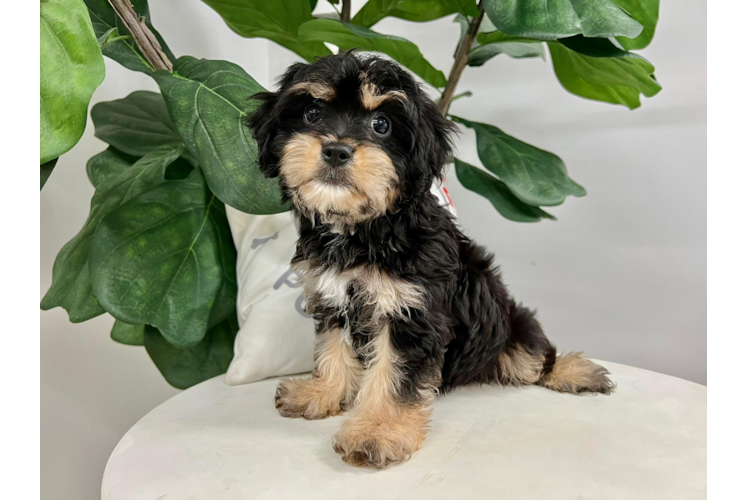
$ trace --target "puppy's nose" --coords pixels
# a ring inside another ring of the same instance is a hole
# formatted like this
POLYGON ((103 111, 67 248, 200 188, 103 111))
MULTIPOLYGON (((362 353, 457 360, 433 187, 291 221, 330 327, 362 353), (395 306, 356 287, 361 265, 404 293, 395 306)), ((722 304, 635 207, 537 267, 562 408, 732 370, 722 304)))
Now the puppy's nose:
POLYGON ((322 157, 332 168, 336 168, 344 166, 351 160, 353 152, 352 148, 345 144, 337 142, 326 144, 322 149, 322 157))

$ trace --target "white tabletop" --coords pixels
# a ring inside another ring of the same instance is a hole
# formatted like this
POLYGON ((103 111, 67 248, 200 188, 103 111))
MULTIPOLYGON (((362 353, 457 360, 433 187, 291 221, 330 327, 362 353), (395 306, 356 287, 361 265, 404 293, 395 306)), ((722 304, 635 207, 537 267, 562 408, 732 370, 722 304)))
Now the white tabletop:
POLYGON ((539 387, 505 388, 493 386, 463 388, 437 401, 431 430, 424 445, 409 462, 380 471, 355 468, 343 462, 331 447, 331 438, 346 416, 317 421, 281 418, 274 407, 275 379, 237 387, 227 386, 222 377, 213 378, 168 400, 140 420, 122 439, 110 457, 102 483, 103 500, 238 499, 448 499, 475 498, 524 500, 549 499, 633 500, 706 499, 706 387, 669 376, 608 362, 600 362, 611 371, 618 388, 613 396, 576 396, 556 393, 539 387))

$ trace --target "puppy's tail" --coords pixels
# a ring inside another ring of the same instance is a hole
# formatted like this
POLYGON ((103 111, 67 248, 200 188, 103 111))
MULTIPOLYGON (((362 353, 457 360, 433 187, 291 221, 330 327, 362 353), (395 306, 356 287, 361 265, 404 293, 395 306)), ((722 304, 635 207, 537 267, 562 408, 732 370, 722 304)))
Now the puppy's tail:
POLYGON ((608 378, 609 372, 604 368, 583 357, 581 352, 573 352, 559 355, 544 333, 533 312, 525 307, 512 301, 509 309, 511 334, 506 349, 499 357, 499 380, 502 384, 522 385, 534 383, 555 391, 578 394, 583 393, 611 394, 616 385, 608 378))

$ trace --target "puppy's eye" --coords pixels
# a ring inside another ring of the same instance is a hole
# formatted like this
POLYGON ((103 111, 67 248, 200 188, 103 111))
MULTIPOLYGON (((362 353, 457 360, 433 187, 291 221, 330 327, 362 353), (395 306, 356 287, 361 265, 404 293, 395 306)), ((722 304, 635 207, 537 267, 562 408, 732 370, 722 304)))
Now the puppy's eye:
POLYGON ((385 116, 379 115, 372 119, 371 123, 371 127, 375 133, 381 136, 387 136, 390 130, 390 122, 385 116))
POLYGON ((310 105, 304 112, 304 121, 310 125, 316 123, 321 117, 321 109, 315 105, 310 105))

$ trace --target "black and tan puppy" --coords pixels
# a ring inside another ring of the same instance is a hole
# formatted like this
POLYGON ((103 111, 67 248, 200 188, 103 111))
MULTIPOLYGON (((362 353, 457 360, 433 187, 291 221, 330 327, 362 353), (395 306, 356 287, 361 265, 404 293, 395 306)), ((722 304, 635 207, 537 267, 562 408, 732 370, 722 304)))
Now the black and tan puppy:
POLYGON ((310 378, 281 381, 276 394, 276 406, 282 416, 319 419, 349 411, 350 416, 333 439, 334 449, 350 464, 378 467, 407 460, 421 446, 427 432, 434 398, 456 387, 471 383, 536 384, 563 392, 610 393, 613 386, 603 368, 576 354, 558 355, 531 311, 516 302, 508 293, 489 254, 460 231, 448 211, 440 207, 428 188, 440 177, 451 150, 452 125, 406 71, 388 60, 344 54, 326 57, 313 64, 294 64, 281 79, 279 90, 254 96, 262 103, 248 121, 258 145, 259 165, 265 176, 278 177, 284 197, 292 202, 299 224, 299 238, 293 262, 304 283, 308 309, 316 319, 315 370, 310 378))

